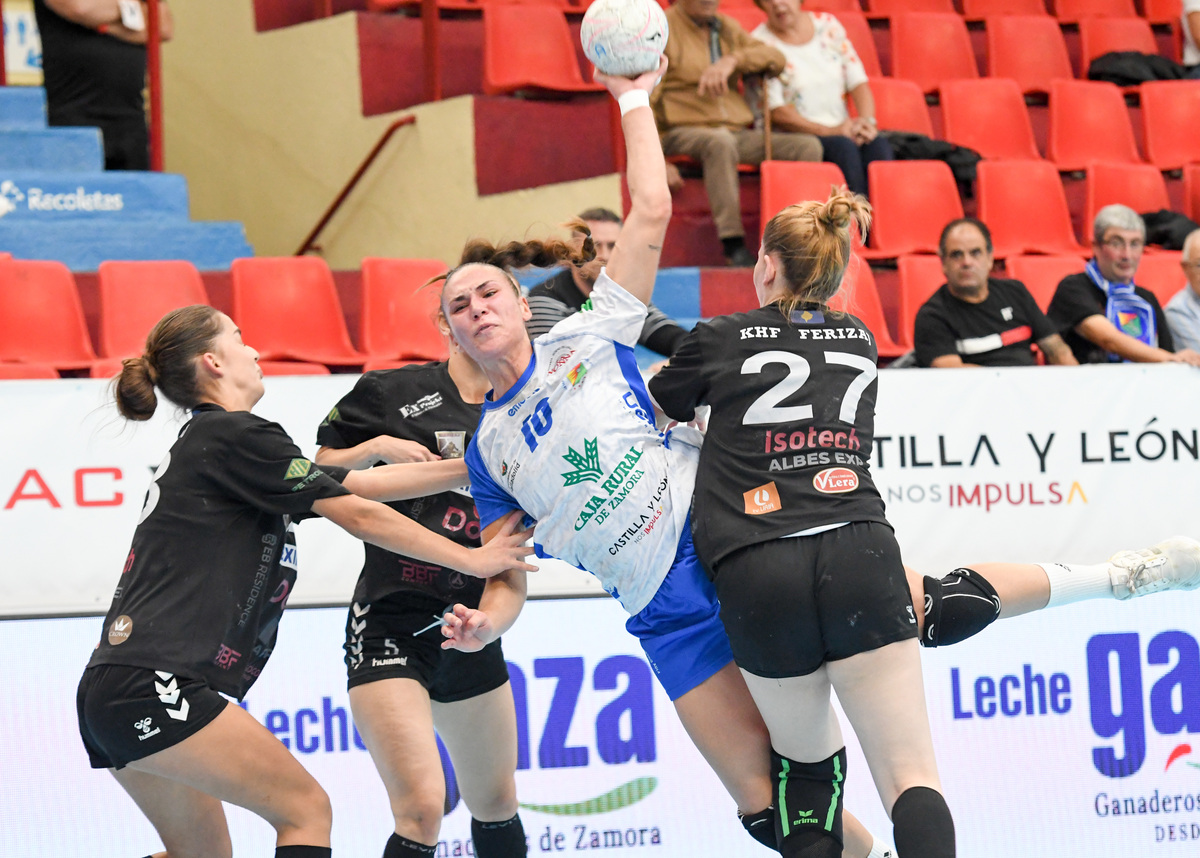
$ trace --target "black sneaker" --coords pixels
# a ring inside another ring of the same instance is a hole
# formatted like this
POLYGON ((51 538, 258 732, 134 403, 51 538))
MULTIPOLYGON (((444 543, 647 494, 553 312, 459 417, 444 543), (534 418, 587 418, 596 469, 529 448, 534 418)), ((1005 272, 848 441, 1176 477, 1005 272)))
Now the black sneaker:
POLYGON ((758 258, 745 246, 741 245, 725 257, 727 266, 732 267, 755 267, 758 258))

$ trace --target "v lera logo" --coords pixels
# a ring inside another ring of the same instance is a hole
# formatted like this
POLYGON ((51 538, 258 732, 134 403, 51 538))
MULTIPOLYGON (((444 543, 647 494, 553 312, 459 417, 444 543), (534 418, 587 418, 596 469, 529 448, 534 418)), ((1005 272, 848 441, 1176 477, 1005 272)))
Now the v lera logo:
POLYGON ((745 513, 749 515, 759 515, 783 509, 775 483, 773 481, 746 492, 743 495, 745 507, 745 513))
POLYGON ((825 493, 844 493, 853 491, 859 487, 859 480, 857 474, 848 468, 837 467, 835 468, 828 468, 816 474, 813 479, 813 485, 816 490, 825 493))

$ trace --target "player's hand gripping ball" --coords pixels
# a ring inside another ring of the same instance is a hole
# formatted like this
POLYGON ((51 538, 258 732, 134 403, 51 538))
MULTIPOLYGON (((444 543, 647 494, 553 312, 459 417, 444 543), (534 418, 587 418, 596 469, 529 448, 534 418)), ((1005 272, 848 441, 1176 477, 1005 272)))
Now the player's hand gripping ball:
POLYGON ((585 54, 601 73, 618 76, 634 77, 657 68, 668 38, 668 24, 662 9, 655 0, 596 0, 588 8, 581 25, 581 41, 585 54))

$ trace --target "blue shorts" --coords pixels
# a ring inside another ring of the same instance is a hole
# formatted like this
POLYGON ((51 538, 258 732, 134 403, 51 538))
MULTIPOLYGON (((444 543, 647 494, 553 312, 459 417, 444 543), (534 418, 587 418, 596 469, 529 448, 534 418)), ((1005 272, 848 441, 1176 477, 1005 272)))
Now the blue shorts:
POLYGON ((672 567, 647 607, 627 620, 626 629, 638 638, 657 677, 673 702, 733 661, 733 655, 722 623, 715 589, 696 556, 689 523, 682 535, 672 567))

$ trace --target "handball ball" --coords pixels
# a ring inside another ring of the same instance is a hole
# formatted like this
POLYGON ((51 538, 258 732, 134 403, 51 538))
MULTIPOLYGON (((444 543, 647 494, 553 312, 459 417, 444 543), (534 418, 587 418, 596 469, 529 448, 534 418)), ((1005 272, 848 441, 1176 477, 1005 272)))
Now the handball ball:
POLYGON ((586 56, 601 73, 617 76, 634 77, 657 68, 668 38, 668 24, 662 9, 655 0, 596 0, 588 8, 581 25, 581 41, 586 56))

